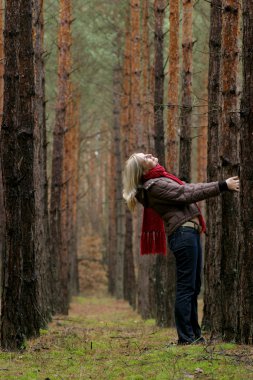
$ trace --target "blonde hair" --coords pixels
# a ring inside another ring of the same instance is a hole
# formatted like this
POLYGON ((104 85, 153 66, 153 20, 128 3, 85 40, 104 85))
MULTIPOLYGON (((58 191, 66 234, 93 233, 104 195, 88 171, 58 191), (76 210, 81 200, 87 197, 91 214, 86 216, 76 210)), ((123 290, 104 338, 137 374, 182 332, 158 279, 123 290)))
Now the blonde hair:
POLYGON ((126 162, 123 174, 123 197, 126 201, 127 205, 131 212, 133 212, 136 206, 137 202, 137 200, 135 196, 137 192, 137 188, 140 183, 140 181, 144 171, 144 169, 142 165, 143 159, 139 157, 137 153, 133 153, 130 157, 126 162))

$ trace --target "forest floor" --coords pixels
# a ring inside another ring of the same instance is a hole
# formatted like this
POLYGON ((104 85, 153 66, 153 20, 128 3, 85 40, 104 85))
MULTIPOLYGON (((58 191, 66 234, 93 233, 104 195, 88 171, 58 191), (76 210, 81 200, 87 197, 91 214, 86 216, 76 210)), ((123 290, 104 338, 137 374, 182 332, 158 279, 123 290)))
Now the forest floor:
POLYGON ((187 346, 166 345, 176 341, 176 334, 174 329, 158 328, 152 319, 144 321, 125 301, 114 299, 107 295, 78 297, 72 301, 69 316, 56 316, 50 324, 48 330, 41 330, 41 337, 27 342, 24 350, 17 353, 0 352, 0 380, 7 380, 66 380, 70 379, 81 380, 91 379, 98 380, 106 379, 111 380, 137 380, 146 379, 150 380, 215 379, 253 379, 253 347, 217 342, 203 345, 187 346))

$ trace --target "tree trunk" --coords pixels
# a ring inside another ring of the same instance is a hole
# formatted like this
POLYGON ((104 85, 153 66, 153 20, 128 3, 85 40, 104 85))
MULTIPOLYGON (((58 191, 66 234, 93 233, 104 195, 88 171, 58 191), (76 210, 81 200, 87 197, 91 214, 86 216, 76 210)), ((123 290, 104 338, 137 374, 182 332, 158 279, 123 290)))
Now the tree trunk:
POLYGON ((42 325, 38 295, 38 279, 36 275, 36 254, 34 237, 35 233, 35 210, 33 166, 34 162, 34 110, 33 106, 35 90, 34 79, 34 56, 32 34, 32 1, 25 0, 21 2, 11 1, 6 2, 5 25, 5 39, 4 43, 5 61, 4 108, 1 135, 1 153, 3 176, 5 214, 6 218, 6 248, 3 260, 3 282, 1 326, 1 346, 6 349, 20 349, 23 345, 25 339, 39 334, 39 329, 42 325))
MULTIPOLYGON (((149 152, 148 146, 150 126, 150 104, 149 104, 151 96, 150 79, 150 46, 148 25, 149 21, 149 0, 142 1, 142 20, 143 18, 142 33, 143 46, 142 55, 142 71, 143 75, 142 92, 142 123, 144 127, 144 143, 143 150, 149 152)), ((155 293, 153 276, 155 265, 155 259, 154 255, 143 255, 145 256, 138 255, 138 272, 137 295, 138 293, 137 304, 138 311, 144 319, 155 317, 155 305, 153 297, 155 293)), ((143 210, 140 210, 141 214, 143 210)))
POLYGON ((35 215, 36 221, 35 236, 35 240, 37 256, 37 271, 39 274, 39 288, 40 294, 41 310, 45 326, 50 317, 50 303, 52 309, 53 300, 49 300, 52 293, 53 285, 51 280, 49 263, 50 259, 49 219, 48 212, 48 190, 47 173, 46 128, 45 105, 45 73, 43 56, 44 52, 43 48, 44 32, 43 5, 43 0, 34 0, 33 17, 34 54, 35 60, 34 64, 35 72, 35 88, 34 111, 35 122, 34 131, 34 166, 35 196, 35 207, 36 211, 35 215))
POLYGON ((243 0, 243 42, 242 46, 243 68, 243 85, 241 107, 240 152, 241 172, 240 176, 241 182, 241 190, 240 194, 241 208, 242 234, 242 243, 240 251, 240 274, 239 293, 240 311, 239 328, 237 334, 237 340, 242 344, 253 344, 253 288, 252 265, 253 239, 253 221, 252 214, 253 194, 253 138, 253 65, 253 3, 246 0, 243 0))
POLYGON ((192 29, 192 22, 193 0, 183 0, 183 14, 182 37, 182 47, 183 51, 182 64, 182 99, 181 118, 180 141, 179 173, 179 177, 186 182, 191 182, 191 129, 192 105, 192 98, 191 94, 192 90, 192 52, 193 48, 192 29))
POLYGON ((174 0, 170 2, 170 15, 169 19, 170 25, 169 39, 170 43, 169 48, 169 73, 168 96, 168 110, 167 133, 167 170, 175 174, 178 174, 178 160, 179 156, 178 151, 178 112, 179 90, 179 11, 179 0, 174 0))
MULTIPOLYGON (((240 5, 238 0, 223 0, 222 53, 222 74, 221 79, 222 107, 221 130, 221 137, 219 149, 219 153, 222 175, 223 179, 238 175, 239 163, 238 135, 239 131, 237 78, 238 74, 239 53, 238 48, 239 18, 239 9, 240 5)), ((237 324, 237 313, 238 303, 237 297, 238 275, 238 255, 240 238, 238 229, 239 209, 239 196, 232 192, 227 192, 222 195, 222 234, 221 239, 222 243, 221 252, 221 282, 222 304, 222 331, 223 339, 229 341, 235 339, 236 328, 237 324)))
POLYGON ((134 140, 130 142, 130 147, 131 151, 136 149, 141 150, 144 148, 144 134, 142 122, 141 86, 141 48, 140 25, 140 0, 130 0, 130 22, 131 44, 131 103, 130 112, 131 126, 133 129, 133 136, 134 140))
MULTIPOLYGON (((120 90, 121 78, 122 74, 121 69, 118 62, 114 67, 113 74, 113 99, 114 107, 113 111, 114 115, 113 132, 113 149, 115 160, 115 177, 114 184, 116 192, 115 193, 115 206, 116 228, 116 246, 115 246, 117 258, 116 277, 117 281, 116 288, 116 294, 118 298, 123 298, 125 285, 124 282, 125 278, 124 273, 124 238, 122 242, 122 236, 124 232, 125 224, 125 206, 122 199, 122 158, 120 148, 121 144, 120 125, 120 90)), ((127 294, 126 297, 127 300, 127 294)))
POLYGON ((71 130, 71 149, 72 163, 70 171, 71 175, 70 198, 71 209, 70 218, 70 250, 71 254, 70 267, 70 285, 71 295, 78 295, 79 291, 79 279, 78 266, 77 243, 77 204, 78 200, 79 178, 80 145, 80 95, 73 91, 74 98, 73 101, 73 126, 71 130))
MULTIPOLYGON (((155 80, 154 103, 154 116, 155 138, 155 152, 159 159, 160 165, 165 165, 164 127, 163 116, 164 90, 164 77, 163 54, 163 42, 164 38, 163 27, 164 18, 166 3, 164 0, 155 0, 154 6, 155 16, 155 61, 154 66, 155 80)), ((155 277, 156 299, 156 324, 163 327, 171 325, 173 320, 173 306, 172 308, 173 301, 169 292, 169 282, 170 280, 168 270, 168 255, 165 257, 161 255, 157 255, 156 260, 155 277)))
MULTIPOLYGON (((2 269, 2 259, 4 252, 4 245, 5 225, 4 214, 3 187, 2 178, 1 159, 0 161, 0 216, 1 214, 0 223, 0 284, 2 285, 1 277, 2 269)), ((2 58, 0 61, 0 127, 2 123, 3 106, 3 102, 4 80, 4 63, 2 58)), ((4 15, 3 2, 4 1, 0 0, 0 57, 4 56, 3 45, 3 41, 4 15)), ((0 292, 2 292, 2 290, 0 287, 0 292)))
POLYGON ((155 0, 154 6, 155 18, 155 42, 154 40, 155 48, 155 60, 154 67, 155 79, 154 102, 154 114, 155 136, 154 135, 155 143, 155 151, 159 158, 160 165, 165 165, 165 157, 164 134, 163 107, 164 99, 164 75, 163 52, 163 45, 164 37, 163 28, 165 9, 166 4, 165 0, 155 0))
MULTIPOLYGON (((209 48, 209 58, 208 91, 208 143, 207 166, 207 182, 216 181, 220 176, 220 172, 218 151, 221 119, 221 100, 220 93, 221 89, 220 80, 221 48, 222 10, 222 0, 213 0, 211 4, 209 48)), ((221 197, 215 197, 206 200, 207 232, 205 250, 204 275, 204 313, 202 323, 203 330, 212 330, 214 334, 221 331, 221 316, 222 312, 220 274, 221 246, 221 197)))
MULTIPOLYGON (((109 189, 109 220, 108 233, 109 237, 108 252, 108 289, 109 293, 116 296, 117 284, 117 276, 118 272, 117 269, 118 257, 117 253, 116 226, 116 190, 115 181, 116 179, 114 174, 116 165, 115 163, 114 148, 114 141, 112 137, 111 142, 111 152, 109 156, 109 168, 108 172, 109 176, 109 181, 108 185, 109 189)), ((123 283, 122 276, 119 280, 119 283, 122 289, 123 283)), ((123 269, 123 257, 121 261, 123 269)), ((121 273, 124 272, 122 268, 121 273)), ((122 292, 122 298, 123 296, 123 290, 122 292)))
POLYGON ((61 210, 63 186, 63 165, 64 143, 64 137, 66 125, 67 111, 67 105, 69 93, 69 85, 68 85, 70 73, 70 57, 71 35, 70 29, 71 21, 71 16, 70 1, 60 0, 60 23, 58 39, 59 54, 58 59, 58 88, 56 108, 56 114, 55 125, 53 135, 52 174, 51 192, 50 217, 52 240, 52 261, 51 265, 53 278, 55 285, 55 293, 54 295, 56 312, 67 314, 68 310, 69 302, 69 259, 66 254, 66 249, 63 250, 64 240, 67 236, 63 235, 62 226, 62 214, 61 210), (64 251, 65 255, 61 256, 64 251))

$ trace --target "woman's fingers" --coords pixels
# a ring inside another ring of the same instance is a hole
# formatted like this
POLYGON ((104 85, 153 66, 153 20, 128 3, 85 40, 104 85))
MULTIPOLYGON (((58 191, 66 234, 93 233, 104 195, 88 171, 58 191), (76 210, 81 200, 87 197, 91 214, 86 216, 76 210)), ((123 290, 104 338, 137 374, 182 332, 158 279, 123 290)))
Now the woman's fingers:
POLYGON ((233 177, 231 177, 226 180, 227 185, 229 190, 235 191, 239 192, 240 191, 239 186, 240 188, 240 184, 239 177, 237 176, 233 177))

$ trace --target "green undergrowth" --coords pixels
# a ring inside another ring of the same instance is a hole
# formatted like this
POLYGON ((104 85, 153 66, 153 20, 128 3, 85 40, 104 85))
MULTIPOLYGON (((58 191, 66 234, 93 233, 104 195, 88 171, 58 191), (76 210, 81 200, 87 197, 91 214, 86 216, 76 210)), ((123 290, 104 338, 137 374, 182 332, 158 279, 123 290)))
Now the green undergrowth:
POLYGON ((176 342, 175 329, 161 329, 156 326, 154 320, 143 321, 137 313, 130 308, 126 302, 105 296, 100 298, 90 297, 79 297, 74 300, 68 317, 60 316, 55 317, 48 330, 41 330, 40 338, 27 342, 25 351, 16 353, 0 352, 0 380, 53 380, 82 379, 137 380, 152 379, 156 380, 209 379, 222 379, 226 380, 253 379, 253 348, 246 346, 217 342, 204 345, 188 346, 177 346, 169 343, 176 342))

